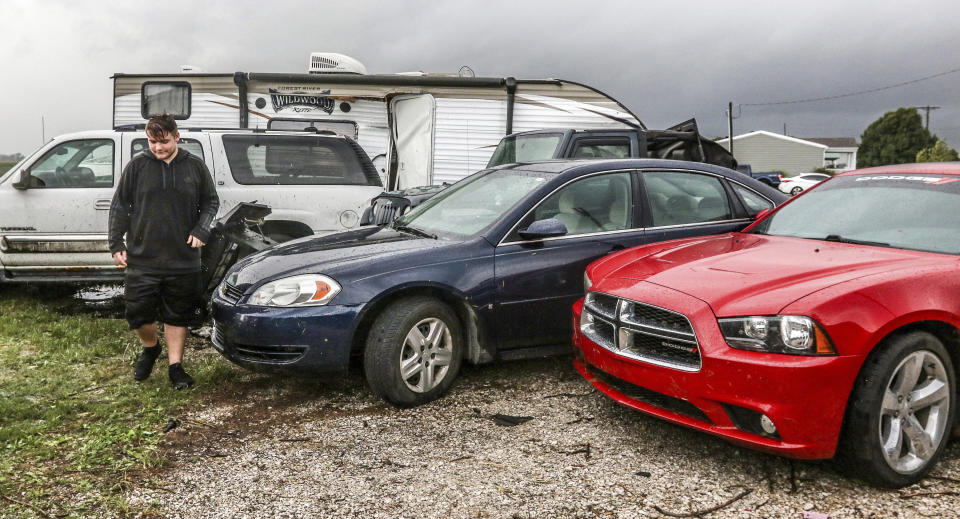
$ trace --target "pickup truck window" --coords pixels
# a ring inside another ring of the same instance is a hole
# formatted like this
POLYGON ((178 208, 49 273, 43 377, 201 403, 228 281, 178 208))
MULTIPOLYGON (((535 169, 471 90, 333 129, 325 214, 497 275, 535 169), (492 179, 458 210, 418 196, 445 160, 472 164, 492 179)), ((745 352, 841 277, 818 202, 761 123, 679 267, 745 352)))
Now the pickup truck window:
POLYGON ((31 175, 40 181, 36 187, 43 188, 88 188, 111 187, 113 183, 114 141, 110 139, 84 139, 64 142, 51 149, 31 167, 31 175))
POLYGON ((630 143, 628 139, 607 139, 600 141, 594 139, 578 141, 575 145, 574 149, 571 155, 572 158, 626 158, 630 157, 630 143))
POLYGON ((691 224, 731 219, 731 213, 728 199, 720 179, 712 176, 685 172, 670 171, 668 172, 644 172, 643 177, 646 194, 651 211, 653 227, 691 224))
POLYGON ((283 130, 302 131, 308 128, 315 128, 322 131, 326 130, 357 140, 359 133, 357 122, 352 121, 336 121, 301 119, 283 119, 273 118, 268 121, 267 125, 267 129, 283 130))
MULTIPOLYGON (((202 146, 198 140, 181 138, 181 139, 178 143, 178 147, 186 150, 192 154, 202 159, 205 159, 202 146)), ((131 146, 131 157, 147 149, 148 149, 148 141, 144 138, 140 138, 132 141, 131 146)))
POLYGON ((379 185, 366 175, 356 150, 341 138, 305 135, 301 136, 252 134, 254 135, 224 135, 223 142, 232 175, 239 184, 257 185, 379 185))
POLYGON ((505 164, 548 160, 554 157, 563 136, 562 134, 548 134, 539 133, 530 135, 521 134, 504 138, 497 147, 487 165, 488 168, 505 164))

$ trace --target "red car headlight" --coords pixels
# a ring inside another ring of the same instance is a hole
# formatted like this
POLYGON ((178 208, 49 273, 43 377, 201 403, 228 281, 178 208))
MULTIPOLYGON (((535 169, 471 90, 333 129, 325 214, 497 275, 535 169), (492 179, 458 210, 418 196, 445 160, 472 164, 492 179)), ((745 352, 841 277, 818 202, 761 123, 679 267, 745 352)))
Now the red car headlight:
POLYGON ((779 316, 754 316, 718 319, 718 323, 728 345, 736 349, 807 356, 836 355, 836 350, 829 338, 820 325, 807 316, 777 315, 779 316))

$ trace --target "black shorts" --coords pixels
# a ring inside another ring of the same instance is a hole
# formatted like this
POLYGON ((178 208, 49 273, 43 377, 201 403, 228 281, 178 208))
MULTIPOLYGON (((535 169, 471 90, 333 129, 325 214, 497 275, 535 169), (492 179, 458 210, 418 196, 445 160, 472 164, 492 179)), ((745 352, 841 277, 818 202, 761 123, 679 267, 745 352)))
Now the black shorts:
POLYGON ((174 326, 195 326, 201 323, 202 287, 201 273, 173 274, 156 274, 142 271, 129 266, 125 272, 125 289, 124 293, 126 318, 132 330, 157 321, 174 326))

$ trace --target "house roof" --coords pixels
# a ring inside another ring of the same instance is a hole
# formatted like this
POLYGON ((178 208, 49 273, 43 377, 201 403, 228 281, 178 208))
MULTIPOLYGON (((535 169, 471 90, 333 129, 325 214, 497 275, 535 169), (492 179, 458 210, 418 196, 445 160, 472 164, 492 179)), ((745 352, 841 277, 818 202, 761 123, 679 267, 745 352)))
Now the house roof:
MULTIPOLYGON (((820 143, 788 136, 760 130, 748 133, 739 135, 733 137, 733 141, 737 141, 743 139, 762 135, 804 145, 821 148, 828 148, 829 146, 820 143)), ((717 141, 717 143, 724 143, 728 141, 728 137, 717 141)))
POLYGON ((856 148, 858 145, 855 138, 851 137, 804 137, 803 140, 805 140, 822 144, 831 148, 856 148))

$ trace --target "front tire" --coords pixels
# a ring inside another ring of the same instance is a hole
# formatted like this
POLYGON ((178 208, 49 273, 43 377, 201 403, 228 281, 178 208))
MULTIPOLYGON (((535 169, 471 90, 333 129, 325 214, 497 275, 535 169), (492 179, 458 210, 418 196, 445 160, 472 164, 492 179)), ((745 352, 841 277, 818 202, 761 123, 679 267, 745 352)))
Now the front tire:
POLYGON ((882 344, 883 351, 868 358, 858 378, 849 406, 847 420, 839 454, 844 464, 854 475, 879 485, 897 488, 915 483, 924 477, 936 463, 945 449, 955 414, 956 376, 949 353, 938 338, 928 332, 915 331, 889 339, 882 344))
POLYGON ((802 192, 803 188, 799 186, 798 186, 791 188, 790 194, 794 196, 795 196, 802 192))
POLYGON ((457 375, 462 362, 464 341, 461 324, 452 310, 440 301, 427 297, 417 296, 398 300, 386 307, 375 320, 368 335, 364 356, 364 365, 367 382, 376 395, 399 407, 412 407, 435 400, 447 392, 457 375))

